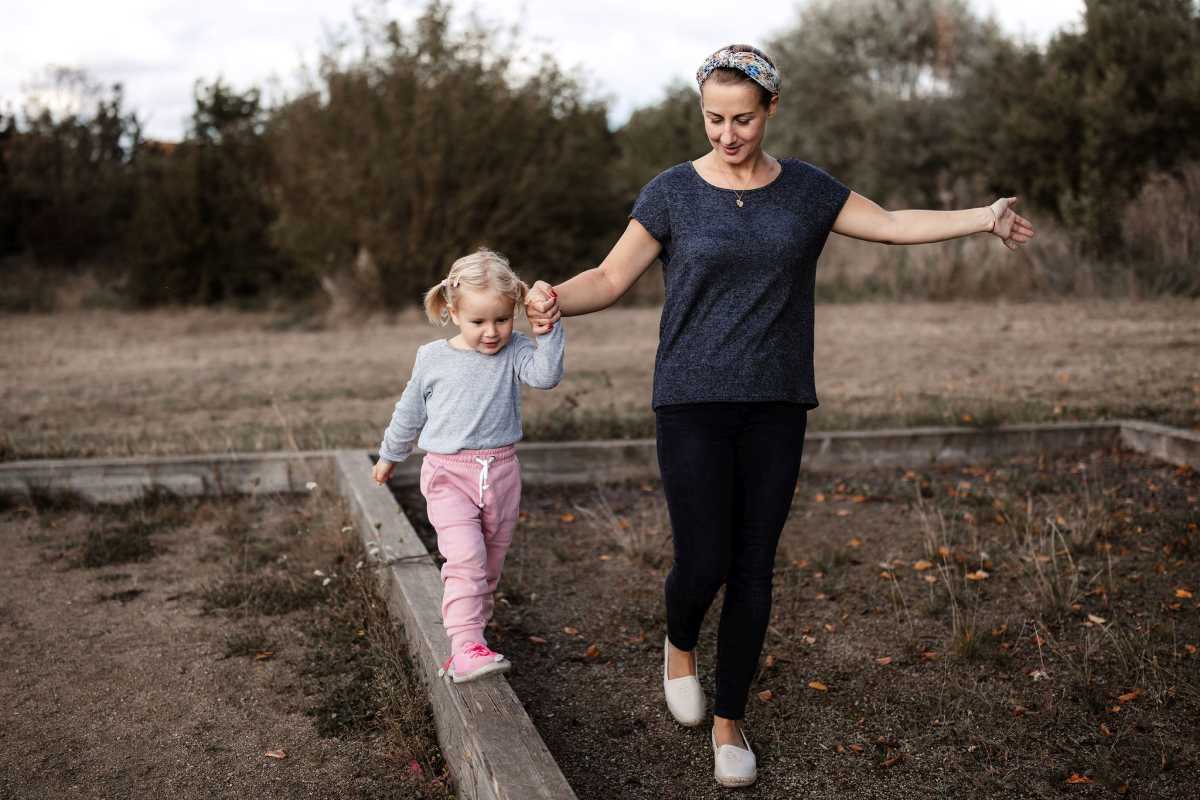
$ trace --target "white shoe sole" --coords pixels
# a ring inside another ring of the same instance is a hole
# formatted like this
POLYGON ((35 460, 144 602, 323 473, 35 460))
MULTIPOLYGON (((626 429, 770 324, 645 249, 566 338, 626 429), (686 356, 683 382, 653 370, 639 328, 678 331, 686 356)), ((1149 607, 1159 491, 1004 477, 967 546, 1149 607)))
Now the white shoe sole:
POLYGON ((493 674, 498 674, 508 672, 511 668, 511 662, 504 660, 486 664, 476 669, 464 676, 458 676, 454 671, 452 666, 446 671, 445 676, 455 684, 468 683, 493 674))

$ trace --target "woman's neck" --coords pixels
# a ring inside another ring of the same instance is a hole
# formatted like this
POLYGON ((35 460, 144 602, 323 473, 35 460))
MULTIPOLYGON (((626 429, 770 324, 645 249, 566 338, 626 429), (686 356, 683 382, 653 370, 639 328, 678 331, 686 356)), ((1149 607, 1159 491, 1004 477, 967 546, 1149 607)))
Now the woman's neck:
POLYGON ((738 164, 732 165, 724 162, 714 150, 694 162, 706 175, 710 181, 725 188, 738 189, 754 188, 771 182, 778 173, 778 161, 760 149, 738 164))

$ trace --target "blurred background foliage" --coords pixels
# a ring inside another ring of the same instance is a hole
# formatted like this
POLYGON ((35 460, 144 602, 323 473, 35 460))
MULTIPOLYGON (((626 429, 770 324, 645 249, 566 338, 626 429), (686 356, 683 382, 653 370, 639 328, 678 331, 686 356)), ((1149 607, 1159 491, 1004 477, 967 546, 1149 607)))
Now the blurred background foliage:
MULTIPOLYGON (((607 108, 549 56, 514 60, 519 32, 475 23, 456 29, 447 3, 436 1, 408 28, 375 13, 360 13, 355 33, 328 47, 300 90, 269 108, 258 90, 197 81, 191 125, 182 142, 149 141, 118 86, 102 86, 75 69, 47 69, 41 89, 81 98, 77 112, 54 112, 33 93, 19 112, 0 115, 0 310, 45 310, 68 306, 224 305, 361 311, 412 306, 457 256, 483 244, 505 252, 526 278, 562 279, 597 262, 616 239, 638 189, 658 171, 707 151, 695 87, 675 84, 613 132, 606 123, 607 108)), ((999 194, 1018 194, 1039 228, 1040 240, 1013 258, 980 237, 926 248, 889 248, 834 238, 818 282, 825 300, 1200 294, 1200 8, 1194 0, 1087 0, 1081 19, 1040 46, 1014 39, 960 0, 810 0, 801 6, 794 26, 763 43, 785 78, 781 106, 768 134, 767 151, 810 161, 886 207, 954 208, 986 204, 999 194)))

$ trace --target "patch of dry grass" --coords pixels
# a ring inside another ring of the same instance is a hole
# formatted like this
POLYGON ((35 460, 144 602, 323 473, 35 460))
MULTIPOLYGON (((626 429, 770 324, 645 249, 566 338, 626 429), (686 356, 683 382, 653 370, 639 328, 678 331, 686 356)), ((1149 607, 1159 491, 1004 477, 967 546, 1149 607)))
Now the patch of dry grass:
MULTIPOLYGON (((0 459, 376 446, 410 370, 416 347, 449 331, 431 327, 414 313, 323 327, 318 322, 302 327, 280 315, 178 309, 138 314, 97 311, 0 317, 0 459)), ((818 309, 816 368, 822 407, 810 418, 814 430, 956 423, 973 424, 1131 416, 1189 427, 1200 422, 1200 301, 1010 304, 948 303, 822 305, 818 309)), ((649 403, 659 313, 657 308, 618 308, 568 321, 567 374, 558 389, 525 392, 525 428, 530 439, 648 436, 654 432, 649 403)))

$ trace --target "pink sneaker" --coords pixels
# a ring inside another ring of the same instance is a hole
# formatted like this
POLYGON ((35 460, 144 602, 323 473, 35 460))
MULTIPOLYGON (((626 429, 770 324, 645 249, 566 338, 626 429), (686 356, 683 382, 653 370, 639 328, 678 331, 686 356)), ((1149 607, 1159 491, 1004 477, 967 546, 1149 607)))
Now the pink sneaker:
POLYGON ((466 642, 461 651, 452 655, 438 672, 439 677, 447 676, 455 683, 462 683, 472 681, 493 673, 507 672, 511 667, 511 663, 502 654, 496 653, 483 644, 475 642, 466 642))

